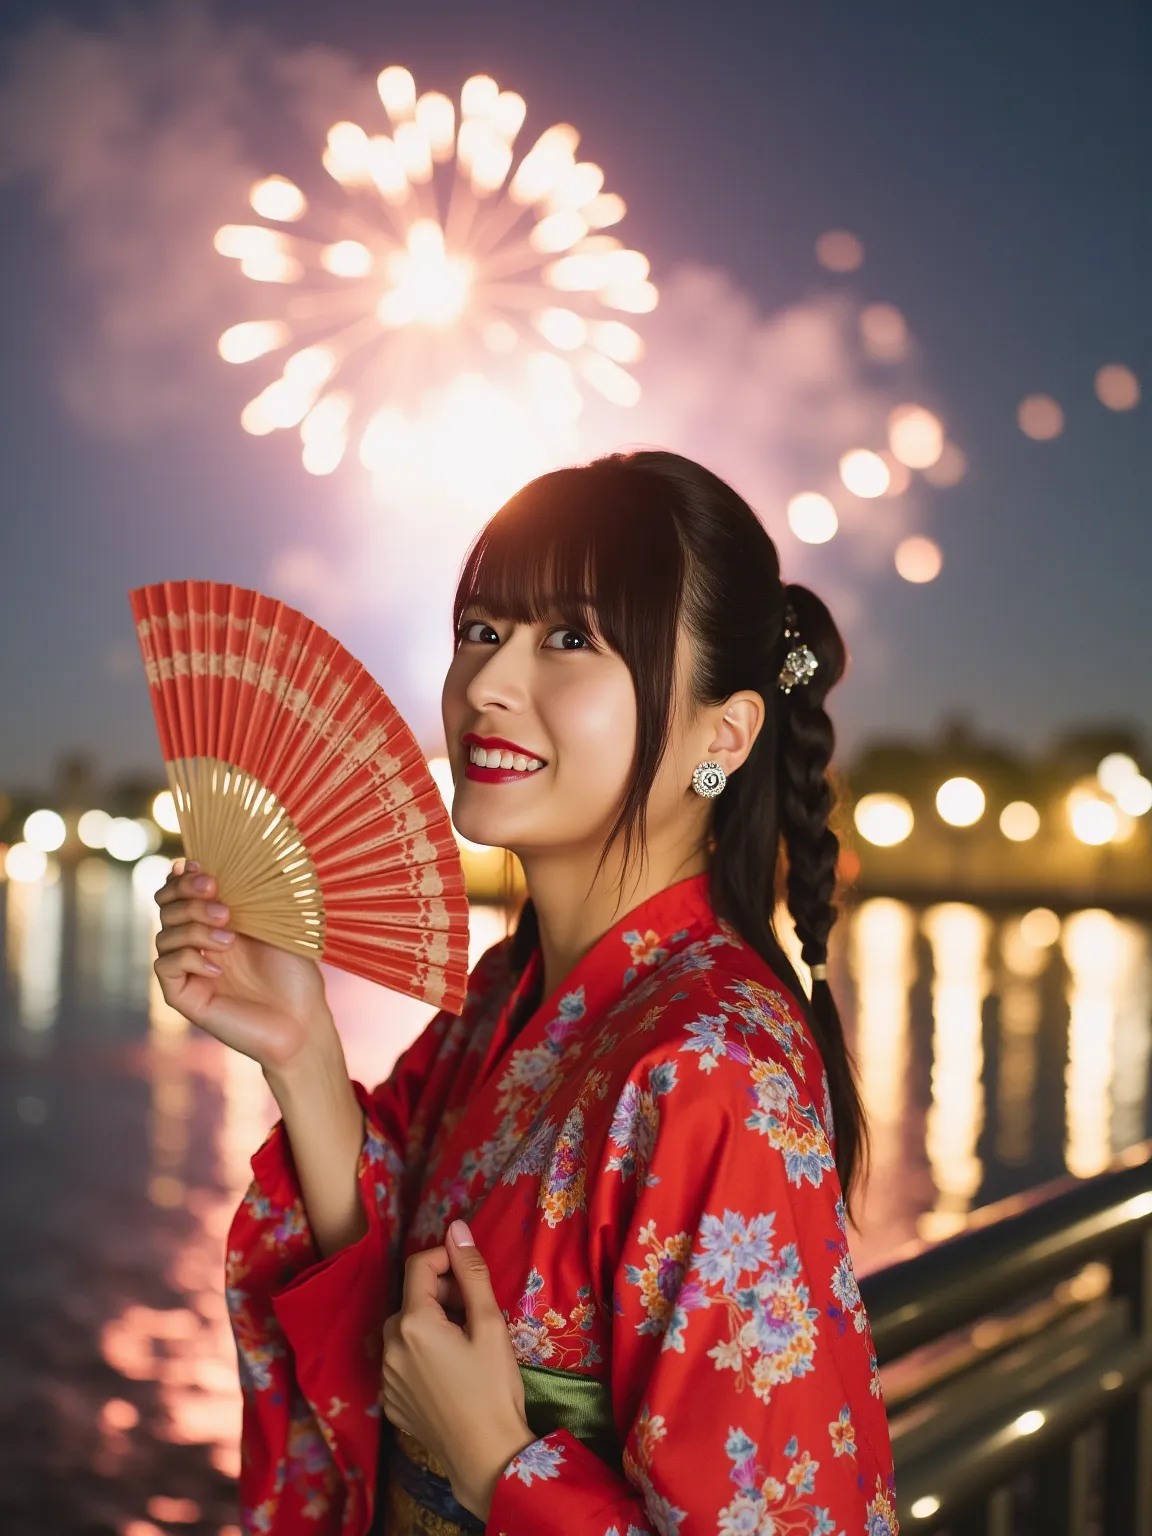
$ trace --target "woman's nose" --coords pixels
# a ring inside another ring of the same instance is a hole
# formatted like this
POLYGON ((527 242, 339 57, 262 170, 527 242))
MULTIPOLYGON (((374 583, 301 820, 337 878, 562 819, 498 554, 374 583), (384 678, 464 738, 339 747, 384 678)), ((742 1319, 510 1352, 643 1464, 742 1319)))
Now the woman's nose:
POLYGON ((493 702, 509 708, 521 707, 527 697, 530 637, 512 635, 500 646, 496 647, 472 676, 465 691, 469 705, 478 712, 493 702))

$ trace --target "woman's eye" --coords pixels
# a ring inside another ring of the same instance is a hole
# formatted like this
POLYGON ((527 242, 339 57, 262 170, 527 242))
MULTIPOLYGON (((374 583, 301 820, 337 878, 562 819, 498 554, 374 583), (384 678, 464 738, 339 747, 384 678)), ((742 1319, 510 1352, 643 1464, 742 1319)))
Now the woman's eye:
POLYGON ((563 627, 552 630, 547 638, 546 644, 559 635, 562 639, 562 643, 558 645, 549 644, 547 648, 566 650, 593 649, 592 644, 584 633, 575 629, 563 627), (567 638, 573 638, 580 643, 576 645, 570 645, 563 642, 567 638))
POLYGON ((486 643, 480 635, 472 633, 475 631, 486 631, 498 640, 499 638, 492 626, 483 621, 471 621, 461 625, 459 636, 462 641, 477 641, 481 643, 486 643))

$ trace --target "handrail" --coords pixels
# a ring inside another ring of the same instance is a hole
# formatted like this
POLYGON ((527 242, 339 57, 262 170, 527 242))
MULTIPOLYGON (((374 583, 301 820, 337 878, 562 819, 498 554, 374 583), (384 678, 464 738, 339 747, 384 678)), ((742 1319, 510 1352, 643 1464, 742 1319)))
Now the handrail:
POLYGON ((1137 1230, 1152 1223, 1152 1145, 1152 1140, 1128 1151, 1122 1165, 1086 1181, 1063 1179, 1033 1193, 1021 1211, 1019 1197, 1000 1203, 1013 1211, 995 1219, 998 1208, 990 1208, 982 1226, 936 1243, 910 1257, 862 1277, 860 1285, 879 1363, 883 1364, 1014 1301, 1043 1284, 1062 1278, 1080 1263, 1108 1257, 1134 1240, 1137 1230))
POLYGON ((976 1212, 968 1232, 918 1249, 859 1280, 879 1364, 899 1362, 913 1389, 894 1396, 890 1419, 901 1519, 908 1530, 1008 1536, 1019 1497, 1025 1497, 1026 1529, 1052 1536, 1083 1536, 1100 1528, 1110 1536, 1152 1536, 1152 1145, 1152 1140, 1128 1149, 1101 1175, 1085 1180, 1067 1178, 976 1212), (1003 1326, 1003 1346, 971 1349, 958 1342, 969 1326, 995 1318, 1003 1326), (1084 1288, 1084 1267, 1108 1265, 1084 1288), (1098 1465, 1094 1494, 1089 1495, 1091 1465, 1098 1465), (926 1356, 903 1358, 944 1341, 926 1356), (1095 1498, 1103 1525, 1088 1512, 1095 1498))

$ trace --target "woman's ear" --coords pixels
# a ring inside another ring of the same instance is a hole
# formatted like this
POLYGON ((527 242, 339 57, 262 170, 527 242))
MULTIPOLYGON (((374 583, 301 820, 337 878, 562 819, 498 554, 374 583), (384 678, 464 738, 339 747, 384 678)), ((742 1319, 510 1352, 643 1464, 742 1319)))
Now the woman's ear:
POLYGON ((720 711, 715 723, 714 735, 708 749, 708 757, 720 763, 727 774, 733 773, 747 758, 766 717, 763 698, 754 691, 745 691, 730 696, 720 711))

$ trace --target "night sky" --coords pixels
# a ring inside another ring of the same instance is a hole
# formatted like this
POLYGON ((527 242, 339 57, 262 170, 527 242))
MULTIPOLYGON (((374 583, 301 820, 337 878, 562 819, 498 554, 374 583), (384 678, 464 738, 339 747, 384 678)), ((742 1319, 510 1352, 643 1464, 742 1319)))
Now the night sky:
MULTIPOLYGON (((762 317, 838 293, 848 304, 895 303, 917 341, 913 396, 936 410, 969 462, 959 486, 917 489, 901 527, 940 542, 944 572, 926 586, 899 579, 880 510, 876 534, 805 549, 787 534, 783 500, 763 505, 753 491, 780 478, 701 429, 685 447, 746 491, 780 540, 785 568, 842 601, 855 664, 834 713, 848 749, 877 733, 930 734, 949 713, 1030 750, 1068 723, 1118 721, 1152 731, 1152 435, 1148 427, 1152 372, 1152 11, 1138 0, 1061 3, 690 5, 674 0, 563 0, 409 5, 236 0, 226 7, 69 5, 7 0, 0 22, 0 332, 0 461, 3 465, 0 613, 0 788, 46 782, 59 753, 87 747, 103 772, 161 766, 125 593, 137 583, 202 575, 276 591, 276 555, 301 546, 353 562, 357 525, 378 513, 355 461, 325 480, 306 475, 288 435, 251 439, 236 423, 248 390, 214 354, 217 334, 253 308, 211 245, 213 222, 244 218, 243 177, 222 177, 212 210, 214 163, 295 175, 321 148, 283 98, 292 71, 258 80, 257 56, 310 60, 318 98, 354 76, 363 101, 384 64, 407 64, 419 86, 456 96, 465 77, 485 71, 529 102, 521 152, 549 122, 571 121, 630 209, 621 233, 648 256, 662 296, 690 263, 713 269, 762 317), (190 231, 183 263, 133 309, 133 239, 153 239, 164 220, 190 231), (182 113, 182 170, 196 202, 157 200, 155 166, 173 111, 182 113), (1136 410, 1108 411, 1093 392, 1095 370, 1114 362, 1134 370, 1145 396, 1136 410), (1017 405, 1034 392, 1061 402, 1066 428, 1053 442, 1030 441, 1017 426, 1017 405), (837 276, 818 264, 814 242, 828 229, 852 230, 867 252, 859 271, 837 276), (100 64, 127 51, 137 116, 122 132, 100 64), (101 93, 88 174, 87 92, 101 93), (204 159, 187 155, 204 92, 204 159)), ((383 582, 380 605, 341 607, 338 583, 320 617, 361 657, 431 743, 449 619, 383 582)))

